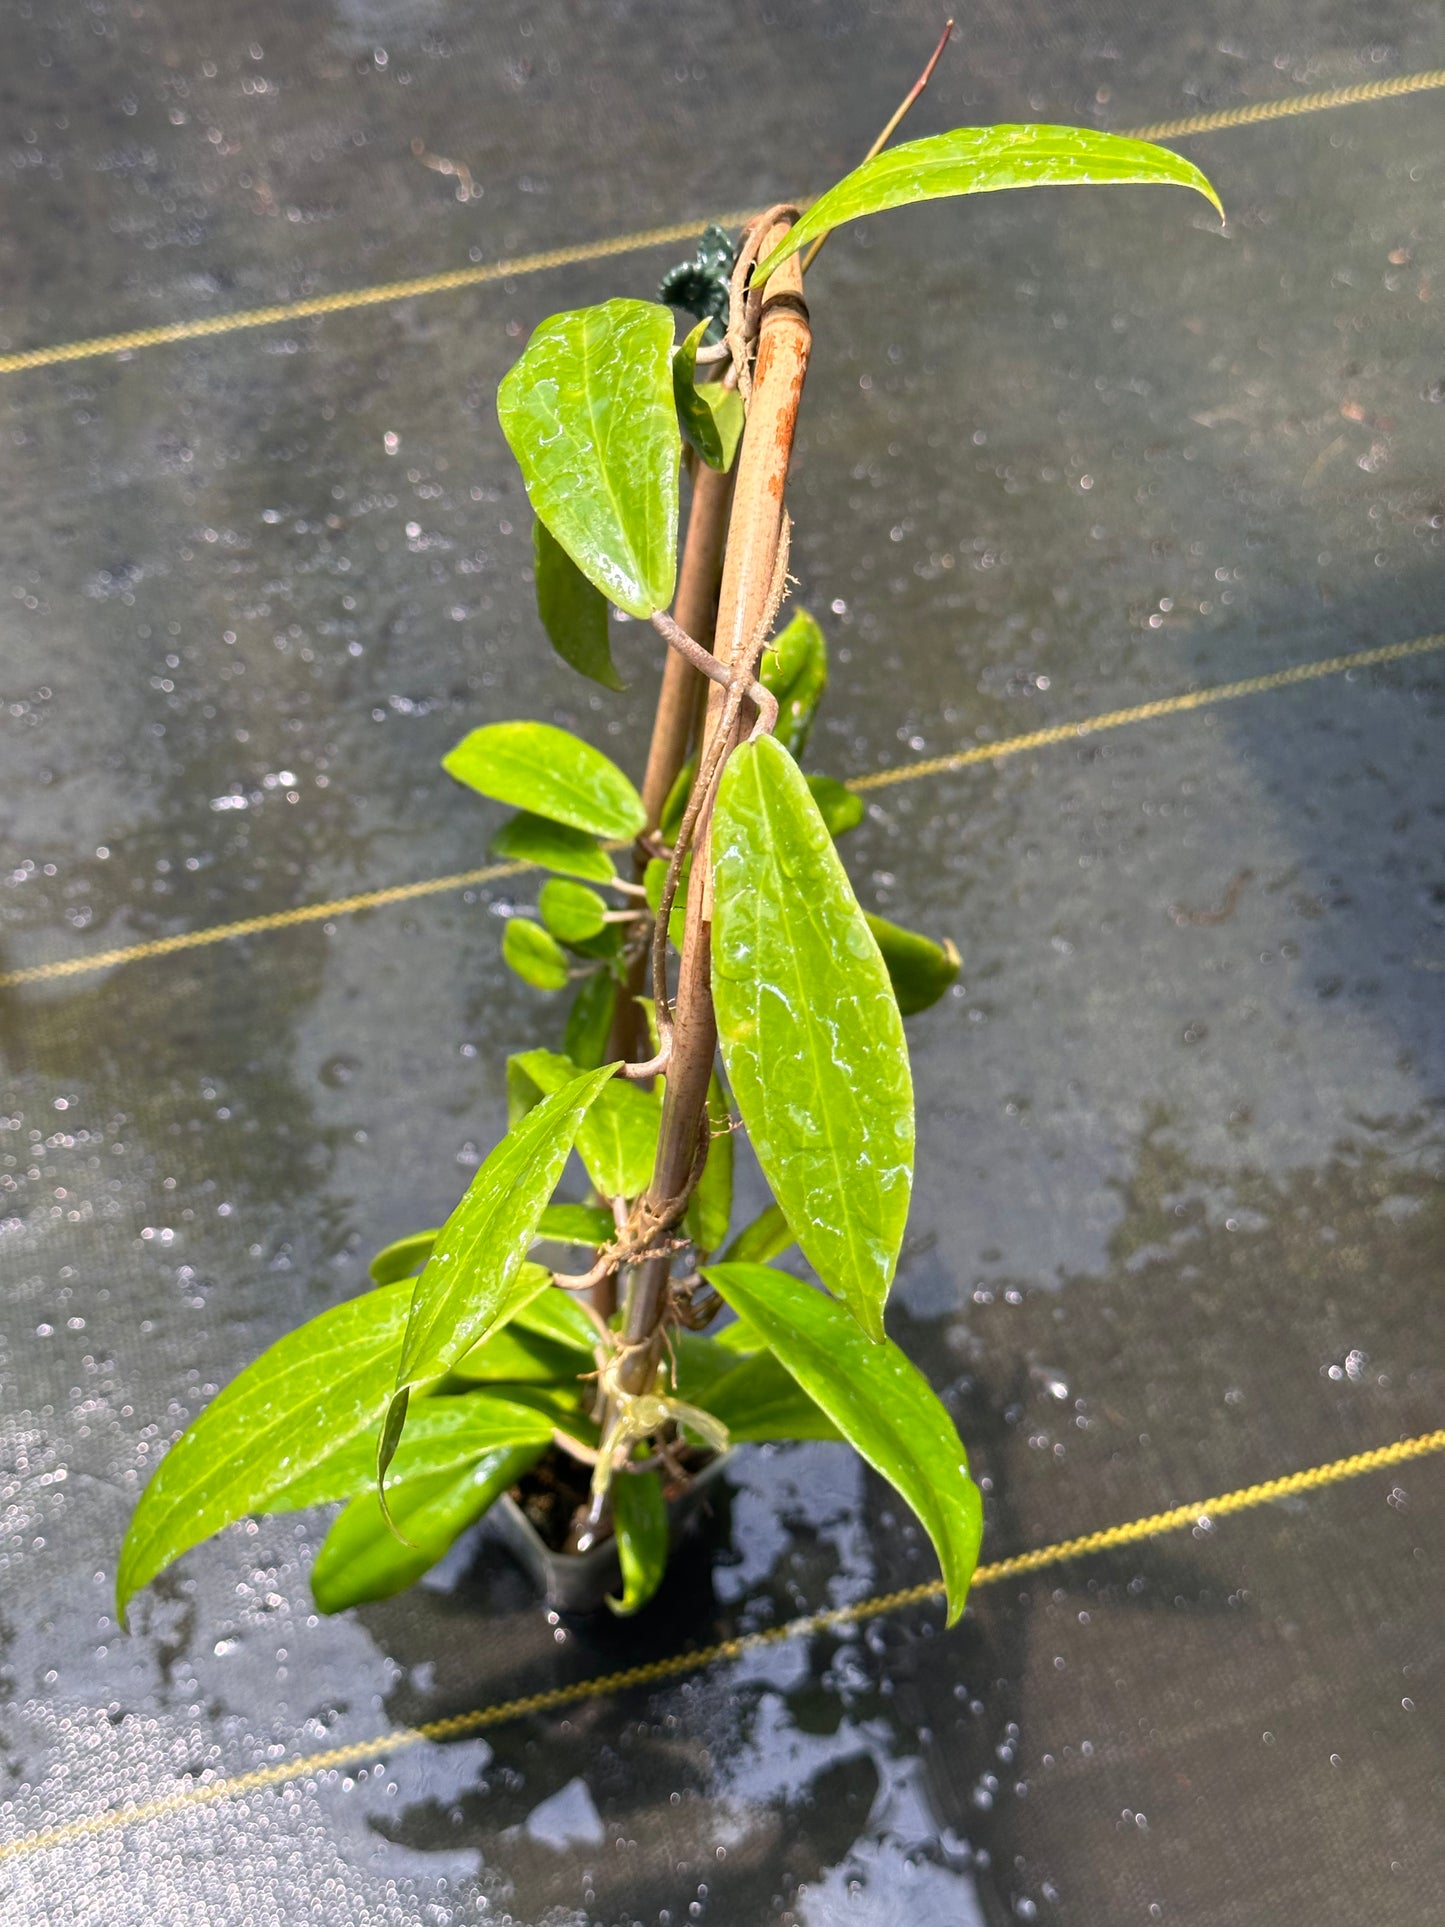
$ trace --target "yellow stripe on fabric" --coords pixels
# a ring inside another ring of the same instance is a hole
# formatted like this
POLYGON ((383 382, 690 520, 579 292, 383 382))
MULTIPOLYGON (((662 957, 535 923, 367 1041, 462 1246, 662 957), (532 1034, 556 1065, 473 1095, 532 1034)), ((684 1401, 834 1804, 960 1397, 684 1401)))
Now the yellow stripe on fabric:
MULTIPOLYGON (((607 1697, 636 1687, 657 1684, 810 1634, 836 1630, 942 1598, 943 1581, 933 1581, 795 1619, 770 1629, 410 1727, 194 1785, 0 1842, 0 1862, 57 1849, 108 1831, 152 1822, 185 1811, 386 1757, 422 1743, 453 1741, 509 1721, 607 1697)), ((1445 1428, 1053 1544, 979 1567, 972 1582, 975 1589, 1029 1574, 1093 1553, 1108 1551, 1400 1465, 1445 1451, 1445 1428)))
MULTIPOLYGON (((861 793, 1005 759, 1032 750, 1083 740, 1091 735, 1300 684, 1360 668, 1386 664, 1445 649, 1445 631, 1431 635, 1333 657, 1234 682, 1212 686, 973 747, 949 755, 850 778, 845 787, 861 793)), ((427 897, 526 873, 529 865, 505 863, 389 887, 72 958, 0 972, 0 989, 67 978, 133 962, 157 959, 192 949, 427 897)))
MULTIPOLYGON (((752 209, 705 217, 531 253, 511 259, 265 306, 0 354, 0 375, 24 372, 65 363, 355 311, 399 301, 466 289, 694 239, 710 219, 727 228, 740 227, 759 210, 752 209)), ((1265 123, 1445 88, 1444 68, 1271 101, 1255 103, 1118 131, 1133 139, 1170 139, 1265 123)))

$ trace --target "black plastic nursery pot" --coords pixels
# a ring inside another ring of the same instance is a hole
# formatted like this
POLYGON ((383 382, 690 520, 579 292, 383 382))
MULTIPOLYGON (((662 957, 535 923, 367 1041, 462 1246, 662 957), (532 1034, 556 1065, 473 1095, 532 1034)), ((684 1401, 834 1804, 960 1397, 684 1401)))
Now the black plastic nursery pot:
MULTIPOLYGON (((507 1548, 542 1592, 549 1607, 572 1613, 600 1612, 608 1598, 621 1595, 622 1579, 617 1543, 611 1536, 583 1552, 567 1553, 551 1548, 513 1495, 505 1493, 487 1515, 492 1534, 507 1548)), ((724 1452, 711 1459, 683 1488, 667 1500, 671 1549, 699 1527, 733 1454, 724 1452)))

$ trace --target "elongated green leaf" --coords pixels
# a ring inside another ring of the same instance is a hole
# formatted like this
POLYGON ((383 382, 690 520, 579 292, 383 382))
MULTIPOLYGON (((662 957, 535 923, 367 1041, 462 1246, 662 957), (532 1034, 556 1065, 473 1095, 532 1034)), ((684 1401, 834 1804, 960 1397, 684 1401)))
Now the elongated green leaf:
POLYGON ((583 1361, 574 1349, 524 1327, 519 1316, 459 1358, 450 1369, 446 1383, 488 1384, 505 1389, 514 1385, 550 1385, 575 1380, 579 1369, 591 1369, 590 1353, 583 1361))
POLYGON ((552 1202, 548 1205, 539 1223, 537 1238, 581 1246, 595 1246, 607 1242, 614 1236, 615 1226, 611 1213, 604 1208, 580 1204, 552 1202))
POLYGON ((941 944, 867 912, 867 922, 878 944, 895 991, 901 1015, 908 1016, 926 1009, 943 997, 959 975, 960 959, 957 948, 950 939, 941 944))
POLYGON ((747 1226, 741 1230, 728 1246, 724 1254, 724 1261, 766 1263, 789 1249, 796 1241, 780 1207, 774 1202, 747 1226))
POLYGON ((582 572, 540 519, 534 523, 534 573, 539 614, 548 637, 559 656, 585 676, 617 692, 625 689, 611 658, 607 599, 582 572))
POLYGON ((685 813, 697 772, 696 758, 689 758, 675 779, 661 810, 659 822, 659 832, 664 842, 673 843, 685 813))
POLYGON ((865 807, 862 798, 834 779, 823 775, 810 774, 805 779, 829 834, 835 839, 856 827, 864 819, 865 807))
POLYGON ((682 433, 709 467, 724 471, 731 467, 745 420, 741 398, 736 389, 720 381, 706 382, 700 389, 696 384, 696 354, 711 323, 705 318, 694 328, 674 353, 672 368, 675 401, 682 433))
MULTIPOLYGON (((576 1147, 592 1183, 606 1197, 633 1197, 646 1188, 652 1176, 661 1112, 660 1093, 623 1080, 613 1080, 592 1105, 577 1134, 576 1147)), ((541 1049, 512 1056, 508 1061, 509 1106, 515 1111, 529 1106, 535 1093, 555 1091, 577 1072, 570 1059, 541 1049)))
POLYGON ((517 1328, 565 1346, 590 1358, 597 1341, 597 1333, 589 1318, 575 1298, 560 1288, 541 1293, 521 1308, 513 1321, 517 1328))
MULTIPOLYGON (((438 1472, 464 1470, 486 1452, 524 1445, 543 1446, 550 1441, 550 1428, 545 1418, 533 1407, 490 1393, 418 1398, 410 1403, 405 1431, 388 1471, 388 1499, 409 1481, 438 1472)), ((268 1502, 268 1510, 290 1510, 350 1499, 375 1488, 376 1440, 374 1432, 356 1436, 292 1482, 268 1502)))
POLYGON ((806 611, 799 608, 781 631, 772 640, 759 662, 759 678, 780 704, 775 735, 795 758, 801 757, 811 731, 819 703, 828 685, 827 642, 816 620, 806 611))
POLYGON ((536 1268, 522 1263, 583 1121, 612 1078, 610 1065, 570 1079, 528 1114, 487 1157, 443 1231, 416 1285, 396 1382, 401 1387, 444 1372, 469 1349, 506 1323, 518 1307, 537 1295, 536 1268))
POLYGON ((603 753, 567 731, 540 722, 516 721, 487 725, 472 731, 443 760, 443 767, 458 781, 490 798, 599 837, 631 840, 644 828, 645 814, 638 792, 621 770, 603 753))
POLYGON ((505 822, 492 838, 488 849, 496 856, 597 883, 609 884, 617 876, 613 859, 590 834, 525 811, 505 822))
POLYGON ((714 1071, 710 1079, 706 1103, 710 1137, 703 1171, 688 1205, 684 1223, 688 1234, 700 1251, 711 1253, 722 1245, 727 1235, 732 1207, 734 1152, 731 1108, 721 1081, 714 1071))
POLYGON ((524 981, 535 988, 549 992, 564 988, 569 980, 570 966, 565 954, 551 934, 525 917, 510 917, 504 926, 502 948, 503 960, 524 981))
POLYGON ((608 969, 602 968, 584 979, 571 1004, 564 1034, 564 1052, 581 1070, 597 1067, 605 1060, 620 988, 608 969))
POLYGON ((770 1350, 732 1363, 732 1367, 693 1401, 727 1425, 732 1444, 777 1440, 834 1440, 843 1436, 835 1423, 770 1350))
POLYGON ((416 1275, 425 1263, 438 1235, 438 1228, 413 1233, 386 1246, 373 1257, 368 1268, 373 1283, 378 1286, 388 1285, 416 1275))
POLYGON ((982 1524, 980 1496, 968 1473, 966 1454, 950 1416, 917 1369, 893 1342, 870 1343, 840 1306, 806 1284, 769 1268, 750 1265, 709 1266, 704 1274, 726 1301, 766 1338, 770 1350, 869 1464, 891 1483, 918 1515, 937 1551, 947 1589, 950 1624, 961 1614, 978 1552, 982 1524))
POLYGON ((613 300, 593 307, 557 314, 541 324, 498 389, 498 414, 504 434, 520 467, 533 509, 585 576, 611 601, 640 619, 670 605, 675 580, 680 442, 670 375, 674 322, 667 308, 634 300, 613 300))
POLYGON ((1199 169, 1171 151, 1143 141, 1087 129, 1046 125, 1008 125, 964 128, 884 149, 818 198, 754 272, 754 285, 762 284, 788 258, 819 235, 855 219, 893 207, 949 196, 1048 185, 1101 184, 1176 184, 1197 190, 1224 216, 1217 194, 1199 169))
POLYGON ((656 1471, 619 1475, 612 1484, 613 1521, 623 1579, 622 1598, 608 1597, 607 1604, 616 1616, 630 1616, 653 1597, 664 1575, 669 1545, 669 1526, 660 1477, 656 1471))
POLYGON ((374 1490, 355 1498, 335 1520, 310 1574, 313 1597, 319 1611, 328 1615, 359 1604, 393 1596, 413 1583, 442 1557, 454 1541, 534 1465, 544 1449, 535 1445, 487 1452, 471 1466, 437 1471, 398 1484, 396 1470, 391 1475, 388 1504, 401 1539, 384 1521, 374 1490))
MULTIPOLYGON (((668 931, 669 939, 675 948, 681 950, 685 928, 688 889, 692 870, 693 853, 689 850, 684 859, 678 887, 669 917, 668 931)), ((646 865, 643 882, 649 908, 655 916, 660 908, 663 889, 669 865, 666 859, 652 858, 646 865)))
POLYGON ((806 784, 786 750, 772 737, 741 745, 725 766, 713 817, 714 908, 711 970, 719 1031, 729 1082, 766 1179, 804 1253, 829 1289, 842 1298, 871 1337, 882 1340, 882 1312, 904 1230, 911 1184, 914 1132, 911 1081, 902 1024, 886 968, 806 784))
POLYGON ((594 937, 606 927, 608 905, 600 895, 585 884, 565 879, 552 879, 545 884, 539 894, 538 908, 545 926, 551 934, 563 943, 578 943, 594 937))
POLYGON ((269 1508, 285 1488, 362 1434, 373 1438, 390 1401, 412 1291, 404 1281, 335 1307, 283 1337, 237 1377, 197 1416, 151 1477, 133 1516, 120 1556, 116 1584, 117 1607, 122 1619, 129 1599, 177 1557, 238 1518, 269 1508))

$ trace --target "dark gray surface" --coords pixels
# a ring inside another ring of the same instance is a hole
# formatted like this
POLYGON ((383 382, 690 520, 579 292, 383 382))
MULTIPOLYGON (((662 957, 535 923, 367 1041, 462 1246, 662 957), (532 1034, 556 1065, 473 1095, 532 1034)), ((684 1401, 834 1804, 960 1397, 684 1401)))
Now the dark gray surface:
MULTIPOLYGON (((893 1329, 952 1402, 990 1489, 992 1557, 1440 1424, 1441 808, 1438 659, 1429 657, 881 793, 847 854, 866 900, 961 941, 963 985, 911 1028, 924 1148, 893 1329), (1170 906, 1216 906, 1250 872, 1227 921, 1178 924, 1170 906)), ((1440 1471, 1430 1462, 982 1594, 951 1636, 924 1614, 546 1719, 0 1864, 5 1917, 81 1922, 947 1923, 1417 1924, 1439 1906, 1440 1471)), ((116 1547, 148 1465, 206 1394, 288 1325, 359 1288, 368 1251, 446 1210, 503 1121, 502 1058, 558 1020, 501 970, 486 904, 445 898, 2 996, 12 1197, 4 1227, 4 1834, 314 1750, 928 1575, 931 1561, 877 1484, 822 1445, 743 1453, 730 1517, 638 1625, 553 1629, 503 1560, 335 1622, 313 1620, 305 1579, 325 1518, 269 1521, 198 1551, 137 1606, 128 1639, 108 1617, 116 1547)), ((1437 95, 1192 140, 1232 214, 1228 232, 1181 193, 1012 196, 900 215, 837 238, 813 278, 817 340, 792 491, 799 597, 827 619, 838 665, 816 759, 839 776, 1440 626, 1444 138, 1437 95)), ((442 778, 437 758, 471 724, 533 712, 575 725, 636 765, 653 655, 636 627, 618 632, 629 697, 595 697, 547 655, 528 604, 526 511, 491 412, 495 384, 537 318, 563 305, 652 289, 669 250, 385 309, 2 380, 7 968, 479 863, 493 816, 442 778)), ((743 206, 825 183, 863 149, 937 29, 927 8, 388 5, 106 10, 64 3, 13 21, 3 97, 11 184, 0 332, 15 347, 245 306, 743 206), (484 196, 462 207, 411 140, 468 162, 484 196)), ((1030 116, 1120 125, 1445 64, 1434 7, 986 8, 909 129, 1030 116)))

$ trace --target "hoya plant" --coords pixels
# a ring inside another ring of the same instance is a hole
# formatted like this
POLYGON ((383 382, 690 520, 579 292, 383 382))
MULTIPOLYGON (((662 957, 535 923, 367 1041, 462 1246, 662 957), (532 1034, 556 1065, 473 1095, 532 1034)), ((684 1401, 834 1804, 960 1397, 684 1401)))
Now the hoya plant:
POLYGON ((616 1540, 622 1613, 640 1608, 660 1585, 670 1545, 669 1505, 715 1456, 747 1441, 834 1440, 857 1451, 912 1507, 938 1553, 951 1620, 962 1610, 981 1536, 980 1499, 952 1420, 922 1374, 886 1334, 885 1312, 909 1209, 916 1127, 903 1019, 944 995, 958 968, 957 951, 865 912, 834 846, 863 812, 852 792, 805 769, 808 734, 828 677, 824 634, 803 610, 776 628, 788 588, 787 468, 811 340, 801 252, 843 223, 911 202, 994 190, 1094 182, 1182 184, 1219 203, 1197 168, 1157 146, 1071 127, 972 127, 884 149, 805 209, 773 207, 732 243, 716 234, 664 291, 699 317, 680 343, 670 306, 626 297, 547 318, 499 387, 498 414, 535 515, 535 583, 541 629, 567 663, 610 690, 620 687, 609 647, 609 606, 653 627, 662 657, 661 692, 641 786, 608 754, 547 721, 495 720, 472 730, 444 760, 455 780, 510 811, 491 848, 547 875, 534 910, 507 919, 502 954, 529 986, 570 999, 561 1036, 507 1061, 509 1125, 446 1222, 381 1250, 369 1290, 285 1335, 218 1395, 165 1455, 138 1504, 118 1564, 119 1607, 187 1549, 246 1515, 340 1503, 311 1575, 324 1612, 389 1595, 413 1581, 504 1494, 517 1492, 565 1551, 616 1540), (734 1224, 733 1163, 744 1133, 772 1197, 760 1216, 734 1224), (687 468, 692 496, 679 570, 680 472, 687 468))

